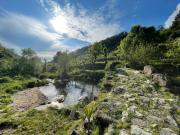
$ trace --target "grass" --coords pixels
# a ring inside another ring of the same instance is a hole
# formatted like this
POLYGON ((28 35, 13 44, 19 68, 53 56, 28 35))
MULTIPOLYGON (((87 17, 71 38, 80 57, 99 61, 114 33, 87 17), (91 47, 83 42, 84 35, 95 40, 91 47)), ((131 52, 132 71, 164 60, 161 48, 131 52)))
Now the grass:
POLYGON ((12 78, 11 78, 7 76, 5 77, 1 77, 0 80, 0 109, 2 109, 6 108, 6 106, 12 102, 11 97, 11 96, 13 93, 18 91, 21 90, 28 88, 36 87, 49 83, 45 80, 39 80, 35 78, 31 77, 28 77, 16 76, 12 78))
POLYGON ((25 135, 23 134, 30 135, 44 135, 48 134, 67 135, 71 134, 71 133, 73 130, 74 129, 80 130, 80 128, 82 125, 82 119, 74 120, 62 114, 55 110, 51 110, 47 109, 49 110, 43 111, 30 110, 26 112, 20 112, 17 114, 15 114, 0 120, 0 125, 6 125, 7 127, 11 127, 13 124, 14 130, 13 128, 14 132, 10 134, 14 135, 25 135), (17 117, 18 115, 18 119, 17 117))

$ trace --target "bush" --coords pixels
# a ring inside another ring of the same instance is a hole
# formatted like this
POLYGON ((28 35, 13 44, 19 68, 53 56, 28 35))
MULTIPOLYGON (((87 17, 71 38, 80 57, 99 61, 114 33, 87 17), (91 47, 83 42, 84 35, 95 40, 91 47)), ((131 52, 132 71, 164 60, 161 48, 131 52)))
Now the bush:
POLYGON ((111 71, 115 70, 117 65, 119 66, 120 62, 111 62, 113 61, 109 62, 106 64, 105 70, 107 71, 111 71))
POLYGON ((5 77, 7 76, 0 78, 0 83, 7 83, 12 81, 13 80, 9 77, 5 77))
POLYGON ((57 77, 58 76, 54 73, 45 72, 40 75, 40 79, 44 79, 48 78, 53 79, 57 77))
POLYGON ((105 72, 102 70, 96 70, 94 71, 90 70, 86 70, 81 72, 83 73, 79 76, 82 78, 79 78, 87 81, 95 82, 97 83, 105 76, 105 72))

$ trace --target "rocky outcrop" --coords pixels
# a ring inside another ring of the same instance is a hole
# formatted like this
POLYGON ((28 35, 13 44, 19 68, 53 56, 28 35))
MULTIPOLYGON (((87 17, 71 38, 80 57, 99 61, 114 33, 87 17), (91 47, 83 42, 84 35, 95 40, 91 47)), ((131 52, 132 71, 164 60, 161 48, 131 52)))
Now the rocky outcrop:
POLYGON ((98 109, 102 112, 97 115, 96 119, 102 126, 105 122, 106 128, 112 125, 116 125, 113 127, 115 132, 119 131, 119 134, 127 134, 131 132, 132 135, 150 135, 154 134, 169 135, 174 135, 178 133, 179 129, 179 125, 180 117, 178 117, 179 104, 178 99, 179 101, 179 96, 171 93, 166 88, 167 84, 167 80, 162 74, 154 73, 155 72, 154 68, 150 67, 145 68, 147 74, 151 76, 150 77, 131 69, 127 69, 128 77, 117 76, 114 72, 114 78, 112 78, 114 86, 111 92, 107 92, 102 94, 104 98, 97 103, 99 104, 98 109), (156 84, 163 87, 159 90, 156 84), (149 78, 152 77, 152 79, 149 78))

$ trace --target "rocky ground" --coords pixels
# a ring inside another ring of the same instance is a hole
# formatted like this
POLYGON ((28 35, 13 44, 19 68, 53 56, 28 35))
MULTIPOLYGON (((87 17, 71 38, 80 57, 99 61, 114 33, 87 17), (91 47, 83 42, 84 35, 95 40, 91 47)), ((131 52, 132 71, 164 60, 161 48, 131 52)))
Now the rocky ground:
MULTIPOLYGON (((77 105, 69 107, 58 106, 63 103, 55 104, 50 104, 50 107, 36 107, 42 104, 44 104, 47 100, 45 96, 36 88, 30 89, 16 93, 13 97, 13 107, 17 110, 24 110, 29 109, 26 111, 21 111, 15 112, 5 110, 4 112, 0 113, 0 134, 16 134, 20 135, 23 134, 32 135, 30 134, 45 135, 53 134, 62 135, 85 135, 88 131, 92 133, 92 135, 178 135, 180 132, 180 100, 179 95, 171 93, 172 88, 169 84, 168 79, 163 75, 155 72, 155 71, 151 66, 145 68, 145 72, 126 68, 121 68, 108 72, 100 84, 100 90, 97 96, 92 102, 86 98, 77 105), (87 117, 92 112, 89 121, 87 117), (91 105, 87 113, 85 110, 91 105), (30 109, 35 108, 37 109, 30 109)), ((60 100, 62 97, 59 97, 60 100)))
POLYGON ((163 135, 176 135, 180 132, 179 128, 180 120, 180 102, 179 97, 169 92, 170 88, 164 87, 168 84, 166 79, 160 75, 160 78, 154 80, 153 73, 148 73, 143 74, 142 72, 129 69, 121 69, 110 73, 112 75, 104 79, 103 86, 103 92, 100 93, 97 102, 96 100, 97 105, 97 109, 94 116, 94 120, 97 120, 99 124, 104 126, 104 133, 107 135, 115 134, 124 135, 132 134, 133 135, 154 135, 158 134, 163 135))

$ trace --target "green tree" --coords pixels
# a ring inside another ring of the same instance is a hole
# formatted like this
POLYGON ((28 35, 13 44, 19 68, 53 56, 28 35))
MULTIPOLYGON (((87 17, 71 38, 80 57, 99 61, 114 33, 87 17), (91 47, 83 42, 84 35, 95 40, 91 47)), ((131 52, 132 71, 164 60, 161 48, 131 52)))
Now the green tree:
POLYGON ((69 71, 70 57, 70 56, 67 51, 63 52, 59 51, 60 52, 57 52, 53 59, 53 62, 56 63, 57 69, 58 67, 58 72, 60 75, 61 77, 62 74, 67 75, 68 70, 69 71))
POLYGON ((14 66, 14 72, 16 72, 16 74, 30 75, 34 76, 38 76, 42 71, 42 64, 41 60, 37 55, 31 48, 26 48, 28 49, 22 49, 21 57, 18 59, 16 59, 14 66))
POLYGON ((90 50, 89 48, 89 53, 92 64, 93 62, 94 64, 97 58, 102 52, 102 45, 100 43, 96 42, 91 46, 90 50))

